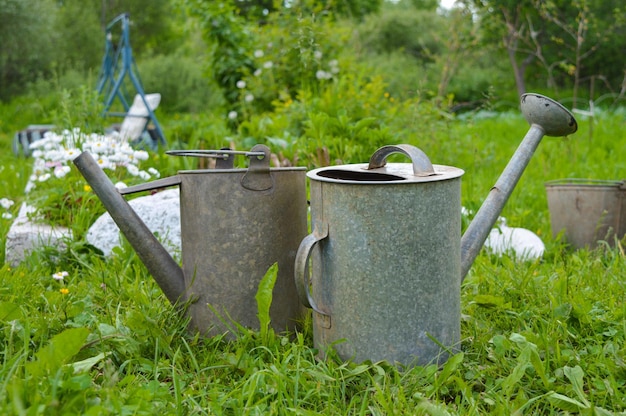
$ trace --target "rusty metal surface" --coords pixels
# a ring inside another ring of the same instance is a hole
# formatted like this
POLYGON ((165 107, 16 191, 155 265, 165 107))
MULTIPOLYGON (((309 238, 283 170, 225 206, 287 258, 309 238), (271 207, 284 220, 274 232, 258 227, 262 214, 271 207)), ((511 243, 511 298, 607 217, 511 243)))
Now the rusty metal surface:
MULTIPOLYGON (((254 150, 263 152, 259 155, 253 152, 252 157, 267 156, 253 161, 253 169, 225 169, 182 171, 177 175, 135 187, 132 192, 165 186, 180 185, 182 269, 170 256, 125 200, 89 154, 79 156, 74 162, 88 181, 155 280, 171 302, 191 301, 187 312, 191 317, 191 326, 205 335, 211 336, 224 333, 236 327, 235 323, 258 330, 257 306, 255 297, 259 283, 269 268, 277 261, 279 268, 270 313, 272 327, 278 331, 294 328, 302 312, 293 278, 295 254, 300 243, 307 233, 306 168, 269 168, 269 149, 264 146, 255 146, 254 150)), ((233 338, 233 330, 227 336, 233 338)))
POLYGON ((623 181, 614 181, 594 180, 570 178, 546 182, 545 186, 547 195, 552 233, 554 237, 563 232, 565 240, 575 248, 593 248, 597 246, 599 241, 605 241, 612 247, 615 243, 615 237, 622 239, 626 234, 626 187, 623 181))
POLYGON ((271 182, 272 187, 261 190, 251 190, 241 185, 249 170, 244 169, 178 172, 181 179, 181 230, 183 269, 189 297, 196 300, 189 308, 193 325, 201 332, 208 335, 220 334, 233 327, 231 320, 249 328, 258 329, 257 306, 255 298, 259 282, 272 264, 278 262, 278 272, 270 313, 273 328, 279 331, 295 328, 296 320, 302 316, 293 277, 295 255, 300 242, 307 234, 305 168, 279 168, 269 170, 260 183, 271 182))

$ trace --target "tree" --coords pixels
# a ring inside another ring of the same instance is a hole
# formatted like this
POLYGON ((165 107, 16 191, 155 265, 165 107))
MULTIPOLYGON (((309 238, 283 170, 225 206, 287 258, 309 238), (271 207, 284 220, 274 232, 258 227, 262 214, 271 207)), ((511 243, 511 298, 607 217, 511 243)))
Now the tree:
POLYGON ((532 0, 467 0, 463 2, 470 8, 477 11, 483 29, 484 39, 493 42, 501 42, 512 68, 518 93, 520 96, 526 92, 526 85, 525 76, 527 68, 531 65, 541 51, 538 31, 531 30, 533 20, 537 20, 537 14, 533 6, 532 0), (531 49, 530 45, 535 45, 531 49))
POLYGON ((102 35, 107 24, 122 13, 128 13, 131 21, 131 43, 136 56, 152 54, 166 54, 175 51, 180 44, 180 36, 175 27, 176 19, 172 0, 135 0, 131 1, 115 0, 101 0, 101 17, 102 35))
POLYGON ((616 83, 622 79, 624 69, 621 51, 626 47, 623 6, 619 0, 463 0, 464 3, 478 14, 486 40, 491 42, 500 39, 511 63, 519 95, 526 91, 526 70, 532 65, 538 65, 546 71, 548 88, 556 88, 557 84, 574 87, 575 101, 582 79, 595 77, 616 83), (599 54, 603 56, 604 60, 591 60, 590 57, 599 54), (609 55, 601 50, 612 51, 609 55), (610 77, 601 74, 611 73, 610 77))
MULTIPOLYGON (((573 106, 576 107, 583 70, 584 61, 599 50, 609 37, 613 33, 621 27, 623 31, 624 18, 618 7, 614 8, 611 14, 601 19, 593 8, 594 4, 590 1, 584 0, 575 0, 559 4, 553 1, 535 0, 535 4, 543 18, 561 30, 555 31, 552 37, 552 41, 559 46, 559 50, 563 57, 564 68, 569 76, 573 76, 573 106)), ((591 71, 600 70, 602 68, 595 68, 591 71)))
POLYGON ((461 9, 456 9, 449 12, 447 17, 449 21, 448 29, 444 37, 437 39, 444 48, 444 52, 433 57, 437 61, 441 67, 441 74, 438 86, 437 95, 440 99, 444 97, 448 91, 448 87, 452 79, 456 74, 461 64, 472 54, 477 55, 479 36, 477 32, 478 26, 472 22, 471 14, 461 9))
POLYGON ((102 60, 102 54, 104 50, 104 33, 99 24, 98 8, 100 1, 96 0, 66 0, 56 9, 57 16, 55 28, 57 35, 56 49, 57 53, 56 58, 60 69, 72 68, 82 70, 98 68, 102 60))
POLYGON ((26 85, 39 77, 49 75, 56 51, 55 45, 57 38, 57 33, 53 30, 56 19, 56 11, 53 0, 0 0, 0 100, 6 100, 25 91, 26 85))

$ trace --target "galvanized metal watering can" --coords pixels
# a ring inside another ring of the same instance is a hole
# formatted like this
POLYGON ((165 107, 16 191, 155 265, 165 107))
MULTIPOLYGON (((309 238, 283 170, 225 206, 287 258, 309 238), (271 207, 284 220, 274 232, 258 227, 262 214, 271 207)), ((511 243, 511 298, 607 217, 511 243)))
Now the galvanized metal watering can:
POLYGON ((385 361, 406 365, 444 362, 449 354, 459 347, 461 310, 460 291, 463 280, 543 136, 564 136, 577 131, 577 124, 571 113, 557 102, 537 94, 527 94, 521 97, 521 110, 531 127, 465 233, 461 238, 461 178, 463 170, 450 166, 434 165, 420 149, 408 145, 386 146, 376 150, 368 163, 320 168, 307 173, 310 180, 312 232, 302 241, 296 258, 295 277, 301 302, 313 310, 314 344, 323 353, 332 346, 341 359, 385 361), (402 153, 410 158, 411 163, 385 163, 391 153, 402 153), (310 278, 307 268, 310 256, 312 265, 310 278))
POLYGON ((166 296, 173 304, 189 302, 187 312, 191 318, 191 326, 207 336, 228 332, 232 338, 233 321, 249 328, 258 328, 257 307, 255 299, 259 282, 270 267, 277 261, 278 271, 270 313, 272 326, 277 330, 293 329, 302 311, 293 278, 295 255, 300 242, 307 234, 306 168, 269 168, 270 149, 259 144, 249 152, 238 152, 229 150, 209 151, 173 151, 168 153, 176 155, 216 158, 216 169, 180 171, 177 175, 118 191, 89 153, 83 153, 73 161, 91 186, 166 296), (163 188, 170 186, 180 186, 182 268, 175 261, 124 199, 123 194, 163 188), (233 169, 233 156, 242 153, 249 158, 249 167, 245 169, 233 169))

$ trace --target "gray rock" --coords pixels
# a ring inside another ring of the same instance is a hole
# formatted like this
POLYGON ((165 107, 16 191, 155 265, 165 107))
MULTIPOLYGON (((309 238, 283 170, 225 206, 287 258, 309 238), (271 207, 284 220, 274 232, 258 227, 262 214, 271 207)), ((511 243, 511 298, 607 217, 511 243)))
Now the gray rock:
MULTIPOLYGON (((181 250, 180 209, 179 190, 177 188, 167 190, 150 195, 136 198, 128 202, 146 225, 157 237, 171 255, 175 258, 179 258, 181 250)), ((121 237, 119 229, 109 214, 105 213, 95 221, 89 229, 86 237, 88 242, 102 251, 107 256, 111 254, 113 248, 120 245, 121 237)))
POLYGON ((64 240, 71 237, 71 231, 67 228, 38 223, 30 219, 29 214, 35 213, 35 208, 24 203, 21 207, 17 217, 12 224, 7 234, 5 248, 5 262, 15 267, 24 260, 31 251, 44 246, 53 246, 62 247, 65 245, 64 240))

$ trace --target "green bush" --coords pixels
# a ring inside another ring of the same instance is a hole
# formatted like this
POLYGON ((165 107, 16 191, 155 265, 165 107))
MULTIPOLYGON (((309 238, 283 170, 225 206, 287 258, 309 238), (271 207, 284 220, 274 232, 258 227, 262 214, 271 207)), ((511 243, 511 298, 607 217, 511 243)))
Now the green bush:
POLYGON ((384 54, 395 52, 402 52, 422 62, 432 62, 433 56, 443 52, 443 45, 439 39, 444 32, 446 27, 444 17, 434 11, 418 10, 406 4, 401 3, 397 5, 390 5, 384 8, 380 14, 368 16, 364 22, 357 27, 359 42, 366 51, 384 54))
POLYGON ((204 63, 199 59, 192 56, 176 54, 160 55, 142 59, 138 66, 145 93, 156 92, 161 94, 160 110, 169 113, 200 113, 214 110, 223 106, 224 102, 221 89, 212 78, 206 76, 204 72, 204 63))

